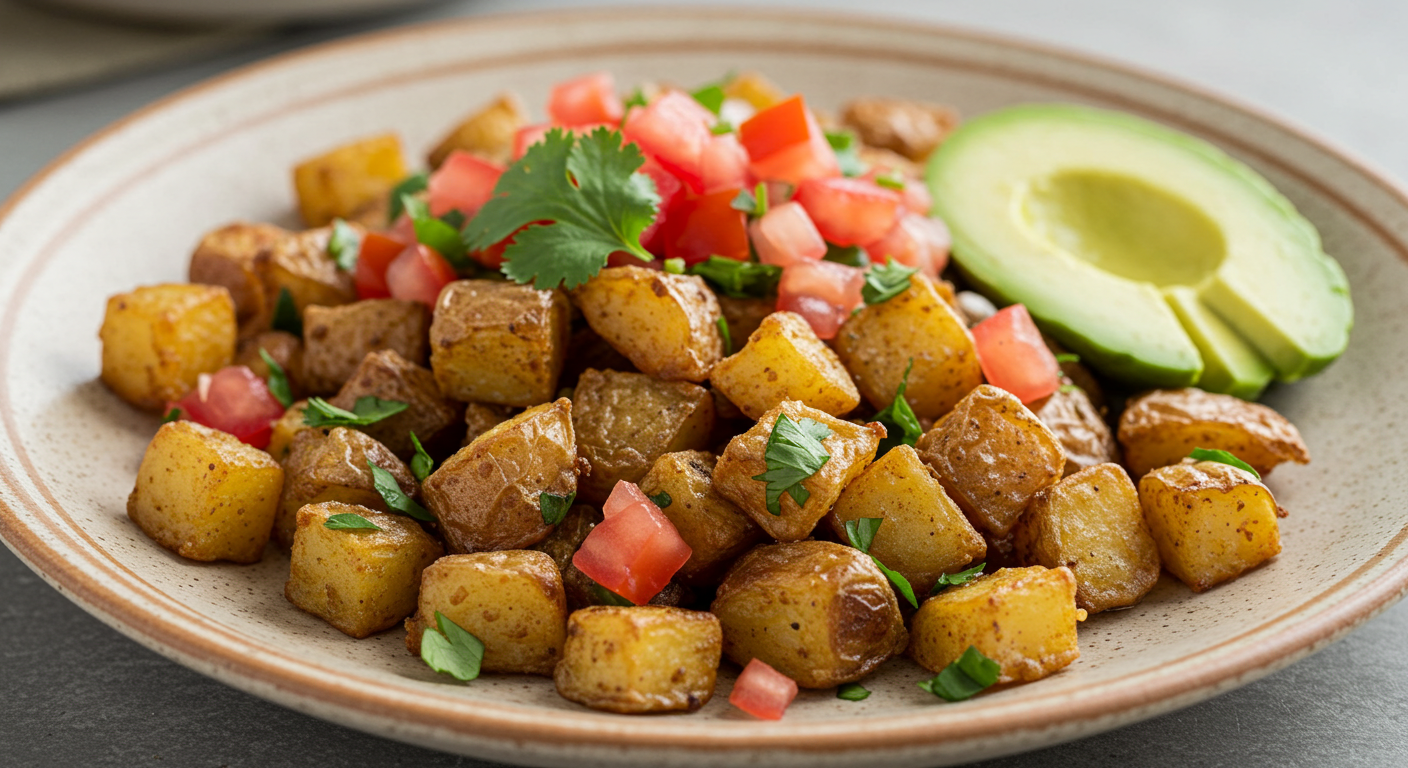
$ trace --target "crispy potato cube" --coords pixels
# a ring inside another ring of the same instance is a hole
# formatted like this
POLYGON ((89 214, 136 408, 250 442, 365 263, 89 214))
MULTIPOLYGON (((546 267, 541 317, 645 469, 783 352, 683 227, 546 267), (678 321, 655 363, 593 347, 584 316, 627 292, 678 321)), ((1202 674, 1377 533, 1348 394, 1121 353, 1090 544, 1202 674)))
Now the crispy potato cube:
POLYGON ((466 403, 465 419, 466 433, 462 440, 461 447, 469 444, 481 435, 512 417, 516 410, 505 406, 477 403, 466 403))
POLYGON ((776 302, 770 299, 756 298, 736 298, 718 294, 717 300, 730 332, 730 337, 733 342, 741 347, 761 325, 763 320, 776 310, 776 302))
POLYGON ((1310 461, 1309 452, 1295 426, 1271 408, 1227 395, 1210 393, 1194 388, 1152 391, 1129 401, 1120 419, 1118 437, 1125 450, 1126 463, 1133 477, 1141 477, 1154 468, 1178 463, 1196 448, 1219 449, 1232 453, 1262 475, 1268 474, 1280 463, 1288 461, 1304 464, 1310 461))
POLYGON ((716 299, 701 277, 673 274, 632 266, 606 268, 570 293, 590 327, 642 372, 662 379, 701 382, 709 378, 710 371, 723 355, 722 337, 716 324, 722 312, 716 299))
POLYGON ((428 164, 433 168, 438 168, 453 151, 460 150, 496 163, 506 164, 511 163, 516 132, 529 123, 527 112, 518 96, 510 92, 504 92, 454 128, 428 155, 428 164))
POLYGON ((660 505, 662 513, 670 520, 692 552, 690 559, 681 567, 675 577, 681 581, 698 584, 717 583, 725 568, 762 538, 763 532, 751 519, 714 489, 713 474, 717 459, 712 453, 694 450, 667 453, 659 457, 638 485, 648 495, 668 494, 668 502, 660 505))
POLYGON ((147 447, 126 509, 132 521, 157 543, 183 557, 200 561, 228 560, 242 564, 260 561, 275 518, 284 471, 268 454, 244 444, 231 435, 185 420, 163 424, 147 447))
POLYGON ((405 621, 407 649, 418 656, 424 631, 436 627, 436 612, 441 613, 484 643, 482 671, 550 675, 562 655, 566 634, 567 610, 560 572, 551 557, 539 551, 511 550, 506 551, 451 555, 439 559, 422 573, 417 613, 405 621))
POLYGON ((331 233, 330 226, 292 234, 275 242, 265 254, 267 261, 264 274, 266 315, 252 320, 241 327, 245 334, 268 329, 277 305, 279 294, 286 289, 301 317, 309 306, 315 305, 328 307, 351 303, 357 299, 353 277, 339 268, 327 249, 331 233))
POLYGON ((737 505, 771 536, 779 541, 798 541, 809 536, 819 520, 826 515, 845 487, 874 459, 884 428, 876 423, 860 425, 838 419, 790 399, 769 411, 747 432, 732 439, 717 463, 713 475, 714 485, 720 495, 737 505), (795 422, 808 418, 818 421, 831 431, 831 436, 821 442, 830 457, 820 469, 800 484, 809 494, 805 505, 798 506, 789 494, 783 493, 780 502, 781 515, 775 516, 768 511, 766 503, 766 482, 753 479, 767 471, 766 452, 767 444, 779 415, 784 413, 795 422))
POLYGON ((787 98, 786 93, 760 73, 753 71, 745 71, 730 79, 724 86, 725 97, 745 100, 756 110, 764 110, 779 103, 787 98))
POLYGON ((842 491, 827 520, 841 542, 848 541, 845 522, 862 518, 884 518, 868 551, 886 565, 904 575, 918 594, 927 594, 942 574, 957 572, 986 554, 985 542, 946 493, 934 472, 921 461, 912 447, 900 444, 869 466, 842 491))
POLYGON ((334 427, 325 434, 322 429, 308 429, 296 434, 284 463, 285 479, 273 536, 282 547, 292 547, 298 510, 308 504, 331 501, 361 506, 383 512, 391 512, 376 489, 368 461, 391 473, 404 493, 414 498, 420 498, 419 485, 407 466, 385 446, 362 432, 342 427, 334 427))
POLYGON ((1029 408, 1057 437, 1065 453, 1066 459, 1064 475, 1068 476, 1084 469, 1107 463, 1119 461, 1120 453, 1110 429, 1084 389, 1064 387, 1046 398, 1030 404, 1029 408))
POLYGON ((233 364, 247 366, 258 378, 267 379, 271 371, 259 353, 262 348, 284 371, 294 397, 300 397, 304 390, 303 381, 303 360, 304 356, 303 343, 299 337, 283 331, 267 331, 239 340, 233 364))
POLYGON ((908 654, 921 666, 937 674, 972 646, 1001 666, 998 683, 1039 680, 1067 666, 1078 658, 1077 623, 1086 619, 1086 612, 1075 605, 1076 579, 1067 567, 1049 569, 1039 566, 1023 568, 1004 568, 959 587, 952 587, 925 602, 912 619, 908 654))
POLYGON ((691 383, 662 381, 643 374, 588 370, 581 377, 573 395, 572 415, 579 453, 588 463, 591 471, 579 484, 579 495, 584 502, 598 504, 603 503, 619 480, 638 482, 661 455, 674 451, 706 448, 714 422, 713 400, 707 389, 691 383))
POLYGON ((539 497, 544 492, 564 497, 577 492, 579 472, 576 441, 572 423, 572 402, 564 398, 529 409, 493 428, 449 458, 423 482, 422 490, 427 505, 439 520, 449 549, 456 553, 525 548, 544 539, 553 528, 543 521, 539 497))
POLYGON ((349 143, 320 156, 304 161, 294 168, 293 177, 301 215, 307 226, 318 227, 328 224, 335 218, 349 218, 369 203, 383 197, 408 174, 399 139, 393 134, 385 134, 349 143))
POLYGON ((1077 582, 1076 605, 1092 613, 1136 604, 1156 585, 1160 571, 1160 556, 1145 520, 1137 490, 1120 465, 1107 463, 1079 471, 1035 496, 1014 531, 1014 547, 1022 563, 1050 568, 1069 566, 1077 582))
POLYGON ((721 630, 718 618, 707 612, 655 606, 596 606, 574 612, 569 618, 565 651, 553 674, 558 692, 565 698, 595 709, 621 713, 636 713, 698 710, 712 697, 721 655, 721 630))
POLYGON ((967 394, 984 382, 972 336, 945 298, 941 285, 921 275, 914 275, 908 290, 890 300, 866 307, 843 323, 833 343, 840 360, 855 378, 860 391, 876 410, 886 408, 892 401, 912 359, 905 398, 919 417, 937 418, 949 412, 967 394))
POLYGON ((1139 481, 1139 497, 1145 517, 1165 568, 1198 593, 1234 578, 1277 555, 1281 549, 1277 518, 1279 509, 1269 489, 1244 470, 1212 461, 1172 465, 1153 470, 1139 481))
POLYGON ((290 450, 294 438, 303 431, 315 429, 304 424, 304 414, 308 405, 306 400, 295 401, 288 409, 283 416, 273 424, 270 442, 265 450, 277 460, 281 462, 285 460, 290 450))
POLYGON ((444 395, 457 400, 524 407, 544 403, 554 398, 570 332, 570 304, 560 291, 542 291, 505 281, 466 280, 453 282, 443 290, 437 302, 430 333, 431 366, 444 395))
POLYGON ((861 679, 904 648, 908 639, 898 602, 888 580, 868 556, 853 548, 829 542, 803 541, 758 547, 740 558, 720 585, 711 609, 723 625, 725 654, 742 666, 754 658, 760 659, 806 688, 824 688, 861 679))
POLYGON ((304 381, 310 392, 320 394, 336 392, 354 373, 368 353, 388 349, 394 350, 407 361, 423 367, 428 361, 429 308, 420 302, 394 299, 369 299, 335 307, 309 306, 304 314, 304 336, 306 343, 304 358, 304 381))
POLYGON ((403 358, 393 348, 367 353, 353 374, 329 402, 336 407, 351 410, 360 397, 371 396, 408 403, 406 410, 360 429, 379 441, 399 456, 408 457, 414 454, 414 445, 409 436, 413 431, 425 446, 439 442, 457 428, 461 420, 460 406, 442 395, 434 377, 430 371, 403 358))
POLYGON ((870 96, 856 99, 844 106, 841 119, 844 125, 854 130, 864 144, 894 151, 915 162, 923 162, 959 124, 959 115, 953 108, 941 105, 902 99, 870 96))
POLYGON ((921 458, 937 471, 944 488, 979 530, 1001 538, 1009 534, 1031 498, 1062 478, 1066 461, 1063 449, 1055 434, 1035 417, 1016 397, 997 387, 983 384, 963 399, 954 410, 920 438, 915 447, 921 458))
POLYGON ((192 254, 188 275, 189 282, 207 285, 222 286, 228 290, 234 303, 237 322, 242 324, 254 317, 266 317, 270 310, 266 305, 264 276, 267 270, 267 254, 275 244, 292 236, 291 232, 271 224, 234 222, 207 233, 192 254))
POLYGON ((323 619, 339 630, 357 639, 394 627, 416 610, 422 572, 443 554, 443 547, 411 518, 338 502, 324 502, 305 506, 299 509, 285 596, 294 606, 323 619), (357 514, 381 529, 327 529, 324 524, 335 514, 357 514))
POLYGON ((178 400, 195 386, 199 373, 214 372, 230 363, 234 355, 236 334, 234 306, 227 289, 201 285, 167 284, 143 287, 109 298, 99 335, 102 343, 101 379, 118 397, 139 408, 158 411, 169 401, 178 400))
POLYGON ((795 313, 783 311, 767 315, 740 351, 716 364, 710 382, 751 419, 756 419, 786 400, 797 401, 833 416, 842 416, 859 405, 860 395, 852 379, 835 352, 817 337, 805 319, 795 313))

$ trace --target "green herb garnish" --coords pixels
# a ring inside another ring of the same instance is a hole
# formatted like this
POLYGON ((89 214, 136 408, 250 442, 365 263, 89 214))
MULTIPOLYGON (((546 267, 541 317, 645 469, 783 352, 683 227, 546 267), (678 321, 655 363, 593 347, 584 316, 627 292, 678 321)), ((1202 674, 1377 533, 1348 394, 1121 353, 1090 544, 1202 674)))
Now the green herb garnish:
POLYGON ((333 221, 331 234, 327 246, 327 252, 334 260, 339 268, 345 271, 351 271, 355 268, 360 248, 361 238, 357 231, 342 219, 338 218, 333 221))
POLYGON ((342 513, 331 515, 325 522, 323 527, 333 530, 382 530, 380 527, 360 515, 352 513, 342 513))
POLYGON ((672 504, 672 497, 666 490, 655 494, 651 494, 647 496, 657 507, 664 509, 672 504))
POLYGON ((730 329, 725 318, 721 316, 716 319, 716 325, 722 338, 723 346, 723 355, 726 357, 733 354, 733 344, 730 329))
POLYGON ((858 683, 846 683, 838 686, 836 698, 849 701, 860 701, 869 697, 872 693, 858 683))
POLYGON ((1077 354, 1068 352, 1066 353, 1055 354, 1055 358, 1058 363, 1076 363, 1080 362, 1081 357, 1077 354))
POLYGON ((835 152, 839 167, 844 176, 851 177, 861 176, 868 172, 869 167, 858 155, 855 138, 850 131, 825 131, 825 137, 832 148, 835 152))
POLYGON ((914 446, 923 433, 921 425, 906 398, 907 381, 915 361, 911 357, 891 403, 872 418, 886 428, 887 436, 881 440, 876 455, 877 459, 892 449, 902 444, 914 446))
POLYGON ((869 552, 875 535, 884 520, 883 518, 859 518, 845 522, 844 526, 848 539, 852 546, 871 557, 873 562, 914 608, 918 608, 918 601, 911 585, 903 575, 885 566, 879 559, 869 552))
POLYGON ((357 399, 351 412, 332 405, 322 398, 314 397, 309 399, 307 409, 304 413, 304 424, 311 427, 368 426, 405 410, 409 407, 408 403, 378 398, 374 396, 365 396, 357 399))
POLYGON ((160 423, 164 424, 180 420, 183 412, 181 408, 173 407, 166 412, 160 423))
POLYGON ((670 258, 663 261, 663 271, 670 274, 684 274, 686 269, 685 261, 681 258, 670 258))
POLYGON ((757 208, 757 200, 753 193, 746 189, 742 189, 730 203, 730 207, 751 216, 755 216, 757 208))
POLYGON ((439 219, 457 230, 461 230, 467 221, 465 214, 458 209, 453 209, 440 216, 439 219))
POLYGON ((1059 385, 1058 391, 1062 393, 1067 393, 1077 391, 1083 391, 1081 387, 1072 383, 1059 385))
POLYGON ((712 135, 725 135, 734 132, 735 128, 732 124, 722 120, 720 120, 713 125, 710 129, 712 135))
POLYGON ((594 582, 591 584, 591 591, 601 604, 611 606, 630 607, 635 606, 635 603, 624 597, 594 582))
POLYGON ((897 191, 903 191, 905 187, 905 181, 897 175, 893 174, 883 174, 878 176, 873 180, 879 186, 897 191))
POLYGON ((458 230, 445 220, 432 216, 425 202, 409 196, 403 196, 402 206, 412 222, 417 241, 433 249, 442 256, 456 269, 464 269, 470 266, 465 244, 458 230))
POLYGON ((918 683, 920 688, 948 701, 955 702, 968 699, 996 683, 1001 673, 1000 665, 980 652, 971 644, 960 657, 946 667, 934 678, 918 683))
POLYGON ((546 525, 556 525, 562 522, 575 500, 576 493, 572 492, 565 496, 561 496, 542 491, 539 496, 541 516, 546 525))
POLYGON ((415 453, 410 463, 410 468, 418 482, 423 482, 434 470, 434 460, 425 450, 414 431, 410 431, 409 434, 415 449, 415 453))
POLYGON ((269 391, 282 405, 286 409, 292 405, 293 399, 285 370, 262 346, 258 353, 270 371, 266 381, 269 391))
POLYGON ((404 179, 392 188, 389 193, 388 224, 394 224, 399 217, 404 211, 404 198, 425 191, 428 187, 429 172, 420 172, 404 179))
POLYGON ((374 487, 387 505, 390 510, 401 513, 420 521, 427 522, 434 522, 436 518, 416 501, 403 492, 395 477, 387 470, 376 465, 368 459, 367 464, 373 475, 374 487))
POLYGON ((733 298, 765 298, 775 294, 782 271, 780 267, 749 261, 740 261, 718 256, 711 256, 706 260, 689 267, 689 274, 701 276, 717 291, 733 298))
POLYGON ((800 484, 821 469, 829 461, 830 457, 821 441, 832 436, 832 432, 823 424, 807 417, 795 422, 784 413, 779 413, 769 437, 765 450, 766 472, 751 478, 766 483, 766 508, 773 516, 781 516, 781 496, 786 492, 798 506, 804 506, 811 493, 800 484))
POLYGON ((905 266, 889 258, 886 263, 871 266, 865 273, 865 281, 862 287, 862 297, 866 305, 874 305, 896 297, 908 289, 911 283, 911 277, 920 270, 905 266))
POLYGON ((691 93, 692 98, 715 115, 719 114, 725 98, 724 92, 721 86, 717 84, 710 84, 691 93))
POLYGON ((277 296, 271 324, 273 330, 286 332, 301 338, 303 333, 303 327, 302 320, 292 295, 287 287, 281 287, 277 296))
POLYGON ((946 573, 941 575, 929 594, 936 594, 951 586, 960 586, 968 583, 981 575, 985 567, 985 562, 968 569, 951 574, 946 573))
POLYGON ((628 111, 631 107, 645 107, 648 103, 641 88, 637 87, 632 92, 623 102, 624 109, 628 111))
POLYGON ((1254 468, 1228 451, 1217 449, 1207 449, 1199 447, 1193 450, 1188 456, 1196 461, 1209 461, 1229 465, 1247 471, 1259 480, 1262 478, 1254 468))
POLYGON ((826 255, 822 259, 862 269, 869 267, 871 263, 868 256, 864 250, 857 246, 838 246, 828 242, 826 255))
POLYGON ((421 659, 436 672, 450 675, 458 680, 466 682, 476 679, 480 673, 485 647, 479 639, 440 612, 435 611, 436 628, 425 628, 421 640, 421 659))

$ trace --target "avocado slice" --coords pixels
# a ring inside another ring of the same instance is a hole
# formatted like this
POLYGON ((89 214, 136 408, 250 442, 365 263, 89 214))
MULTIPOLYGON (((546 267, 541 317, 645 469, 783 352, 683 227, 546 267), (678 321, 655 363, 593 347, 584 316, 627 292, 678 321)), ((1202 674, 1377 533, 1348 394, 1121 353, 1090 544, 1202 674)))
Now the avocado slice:
POLYGON ((970 120, 945 141, 929 162, 928 179, 936 213, 952 230, 954 262, 969 281, 1004 303, 1023 303, 1044 330, 1102 372, 1136 386, 1170 387, 1198 385, 1208 390, 1255 398, 1270 380, 1293 381, 1321 370, 1344 351, 1353 320, 1347 279, 1337 263, 1324 253, 1316 229, 1261 176, 1206 142, 1127 114, 1074 105, 1021 105, 970 120))

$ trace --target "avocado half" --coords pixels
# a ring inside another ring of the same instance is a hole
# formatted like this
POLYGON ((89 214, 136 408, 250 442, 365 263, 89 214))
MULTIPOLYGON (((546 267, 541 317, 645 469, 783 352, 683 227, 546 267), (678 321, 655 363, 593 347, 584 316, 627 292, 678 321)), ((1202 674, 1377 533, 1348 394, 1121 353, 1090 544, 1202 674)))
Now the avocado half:
POLYGON ((1344 351, 1352 324, 1352 307, 1345 273, 1323 250, 1316 229, 1259 174, 1203 141, 1130 115, 1074 105, 1023 105, 994 112, 967 122, 946 141, 929 161, 928 178, 936 212, 953 232, 953 259, 968 281, 1003 303, 1023 303, 1045 331, 1104 373, 1137 387, 1195 386, 1254 399, 1271 380, 1293 381, 1321 370, 1344 351))

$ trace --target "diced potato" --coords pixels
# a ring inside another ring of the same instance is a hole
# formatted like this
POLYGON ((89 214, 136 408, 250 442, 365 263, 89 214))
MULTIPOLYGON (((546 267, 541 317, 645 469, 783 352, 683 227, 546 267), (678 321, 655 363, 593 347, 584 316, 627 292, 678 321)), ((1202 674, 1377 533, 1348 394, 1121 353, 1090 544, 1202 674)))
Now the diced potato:
POLYGON ((659 457, 639 484, 642 491, 654 497, 664 492, 669 500, 660 505, 661 511, 671 522, 692 551, 691 557, 678 571, 675 578, 688 583, 717 583, 725 568, 762 538, 763 532, 750 518, 715 490, 712 478, 717 459, 713 454, 702 451, 679 451, 665 454, 659 457))
POLYGON ((1238 576, 1277 555, 1281 550, 1277 518, 1279 509, 1269 489, 1244 470, 1212 461, 1171 465, 1151 471, 1139 481, 1139 496, 1143 511, 1165 568, 1198 593, 1238 576))
POLYGON ((833 342, 840 360, 854 376, 861 394, 878 410, 890 405, 912 360, 905 397, 918 417, 940 418, 984 381, 971 334, 946 300, 944 288, 920 274, 912 276, 910 288, 894 298, 862 309, 843 324, 833 342))
POLYGON ((1134 477, 1141 477, 1153 468, 1174 464, 1186 457, 1196 448, 1221 449, 1233 454, 1265 476, 1279 464, 1288 460, 1303 464, 1310 462, 1309 452, 1295 426, 1271 408, 1227 395, 1210 393, 1194 388, 1171 390, 1155 390, 1130 400, 1120 419, 1118 437, 1125 450, 1126 464, 1134 477))
POLYGON ((922 667, 937 674, 972 646, 1001 666, 998 683, 1039 680, 1067 666, 1078 658, 1077 623, 1086 619, 1086 612, 1075 605, 1076 578, 1067 567, 1049 569, 1039 566, 1023 568, 1005 568, 959 587, 952 587, 926 601, 912 619, 908 654, 922 667))
POLYGON ((332 228, 324 227, 294 234, 276 241, 267 252, 265 278, 266 316, 254 319, 242 326, 242 332, 246 334, 266 330, 272 320, 280 292, 286 289, 301 317, 309 306, 317 305, 330 307, 350 303, 358 299, 352 275, 338 268, 334 259, 327 251, 332 228))
POLYGON ((221 287, 184 284, 169 284, 144 287, 109 298, 99 336, 102 343, 101 380, 119 397, 138 408, 158 410, 192 390, 200 373, 214 372, 232 362, 235 350, 236 331, 234 306, 228 291, 221 287))
POLYGON ((853 548, 829 542, 805 541, 758 547, 740 558, 721 584, 711 608, 723 626, 725 654, 741 666, 757 657, 804 688, 824 688, 859 680, 905 648, 908 639, 898 602, 886 577, 866 555, 853 548))
POLYGON ((274 538, 282 547, 292 547, 298 510, 305 505, 327 501, 335 501, 390 513, 383 498, 376 490, 368 461, 391 473, 404 493, 413 498, 420 498, 419 485, 407 466, 385 446, 362 432, 342 427, 334 427, 325 434, 322 429, 309 429, 298 433, 284 462, 285 479, 274 529, 274 538))
POLYGON ((262 348, 284 371, 293 397, 300 397, 304 390, 303 381, 303 361, 304 357, 303 344, 299 337, 283 331, 267 331, 245 338, 238 343, 233 364, 248 366, 256 376, 262 379, 267 379, 271 371, 259 353, 262 348))
POLYGON ((735 350, 741 347, 761 325, 763 320, 776 310, 776 301, 764 298, 735 298, 724 295, 716 295, 717 300, 730 332, 730 338, 735 345, 735 350))
POLYGON ((260 561, 274 521, 285 472, 268 454, 245 444, 229 434, 185 420, 163 424, 147 448, 138 471, 135 487, 127 501, 127 513, 134 523, 157 543, 185 558, 201 561, 227 560, 244 564, 260 561))
POLYGON ((567 611, 561 575, 551 557, 539 551, 511 550, 507 551, 449 555, 438 560, 422 573, 417 613, 405 621, 407 649, 418 656, 424 631, 435 627, 437 611, 479 639, 484 645, 482 671, 550 675, 562 655, 566 636, 567 611))
POLYGON ((848 541, 845 522, 862 518, 883 518, 868 552, 887 566, 905 576, 918 594, 927 594, 942 574, 956 572, 981 559, 987 553, 984 540, 946 493, 934 472, 921 461, 912 447, 900 444, 870 465, 843 490, 828 518, 832 528, 841 542, 848 541))
POLYGON ((422 572, 443 554, 443 547, 411 518, 338 502, 323 502, 302 507, 298 513, 285 596, 295 606, 327 621, 330 625, 357 639, 394 627, 416 610, 422 572), (324 524, 335 514, 357 514, 381 529, 327 529, 324 524))
POLYGON ((1083 389, 1064 387, 1046 398, 1032 403, 1028 409, 1058 437, 1067 458, 1063 474, 1068 476, 1083 469, 1120 460, 1120 453, 1110 429, 1083 389))
POLYGON ((922 459, 936 470, 946 491, 979 530, 1000 538, 1008 535, 1032 497, 1062 478, 1067 458, 1056 435, 1036 418, 1016 397, 997 387, 982 385, 965 397, 954 410, 920 438, 915 447, 922 459))
POLYGON ((601 510, 588 505, 578 504, 571 507, 562 521, 556 525, 547 537, 529 548, 533 550, 543 552, 552 557, 562 576, 569 612, 592 605, 603 604, 596 592, 595 583, 572 564, 572 558, 590 532, 603 518, 601 510))
POLYGON ((871 96, 855 99, 843 107, 842 120, 844 125, 854 130, 864 144, 894 151, 915 162, 924 162, 928 157, 959 124, 959 115, 954 109, 943 105, 893 98, 871 96))
POLYGON ((690 383, 662 381, 643 374, 589 370, 580 377, 572 399, 572 413, 579 454, 588 462, 591 472, 579 482, 579 496, 584 502, 598 504, 605 501, 619 480, 638 482, 660 455, 674 451, 706 448, 714 420, 713 399, 706 388, 690 383))
POLYGON ((859 405, 860 395, 850 375, 835 352, 817 337, 805 319, 795 313, 783 311, 767 315, 739 352, 717 363, 710 382, 751 419, 757 419, 784 401, 797 401, 833 416, 843 416, 859 405))
POLYGON ((526 548, 544 539, 553 529, 543 520, 540 503, 542 492, 564 497, 577 492, 579 470, 570 401, 564 398, 532 408, 497 426, 454 454, 423 482, 422 490, 427 505, 439 520, 450 551, 457 553, 526 548))
POLYGON ((470 444, 481 435, 512 417, 515 413, 515 409, 505 406, 477 403, 467 403, 465 417, 466 433, 462 440, 462 446, 470 444))
POLYGON ((560 291, 542 291, 505 281, 465 280, 447 285, 436 304, 430 335, 432 369, 443 393, 455 400, 524 407, 544 403, 554 398, 570 332, 570 304, 560 291))
POLYGON ((572 299, 592 329, 643 372, 661 379, 700 382, 709 378, 710 371, 723 355, 722 339, 716 323, 722 312, 716 299, 701 277, 671 274, 641 267, 628 266, 607 268, 571 292, 572 299))
POLYGON ((721 654, 721 632, 718 618, 707 612, 655 606, 597 606, 576 611, 569 617, 565 652, 554 673, 557 690, 563 697, 592 708, 619 713, 696 711, 712 698, 721 654))
POLYGON ((623 355, 611 346, 588 326, 583 326, 572 334, 569 346, 570 352, 565 361, 559 385, 563 387, 574 387, 583 372, 589 369, 637 372, 636 367, 623 355))
POLYGON ((376 439, 399 456, 408 457, 414 454, 414 445, 409 435, 413 431, 425 446, 457 435, 452 434, 462 421, 460 406, 442 395, 434 377, 430 371, 403 358, 392 348, 367 354, 350 378, 329 402, 336 407, 351 410, 359 398, 367 396, 408 403, 409 407, 399 413, 359 429, 376 439))
POLYGON ((292 236, 291 232, 271 224, 235 222, 211 231, 204 236, 192 255, 188 275, 189 282, 208 285, 223 286, 230 292, 235 308, 237 322, 242 324, 254 317, 267 317, 271 309, 267 307, 264 277, 267 270, 267 255, 276 243, 292 236))
POLYGON ((270 442, 265 450, 277 460, 281 462, 286 459, 294 439, 301 432, 313 429, 304 423, 304 415, 308 404, 306 400, 301 400, 292 404, 282 417, 273 424, 270 442))
POLYGON ((1120 465, 1108 463, 1078 471, 1034 497, 1014 531, 1014 546, 1023 563, 1054 568, 1065 565, 1071 569, 1077 582, 1076 605, 1092 613, 1136 604, 1156 585, 1160 571, 1160 556, 1145 520, 1136 488, 1120 465))
POLYGON ((306 344, 304 359, 304 381, 310 392, 320 394, 336 392, 354 373, 368 353, 388 349, 394 350, 407 361, 423 367, 428 361, 428 333, 431 319, 428 307, 419 302, 393 299, 370 299, 335 307, 309 306, 304 314, 304 337, 306 344))
POLYGON ((301 216, 309 227, 328 225, 335 217, 348 218, 369 203, 387 195, 392 188, 408 174, 399 139, 393 134, 385 134, 353 142, 301 163, 294 168, 293 175, 301 216))
POLYGON ((458 125, 428 154, 428 164, 437 169, 453 151, 460 150, 497 163, 506 164, 511 161, 516 132, 528 123, 528 115, 520 99, 512 92, 504 92, 458 125))
POLYGON ((726 98, 736 98, 746 101, 755 109, 761 111, 779 103, 787 98, 786 93, 760 73, 753 71, 744 71, 731 79, 723 86, 726 98))

